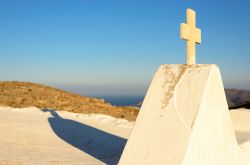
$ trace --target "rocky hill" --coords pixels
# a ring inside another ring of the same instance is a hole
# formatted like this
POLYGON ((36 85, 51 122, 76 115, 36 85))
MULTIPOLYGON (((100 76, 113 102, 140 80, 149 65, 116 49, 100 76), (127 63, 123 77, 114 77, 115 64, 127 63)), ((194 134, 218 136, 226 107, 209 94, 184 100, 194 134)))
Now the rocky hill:
POLYGON ((111 104, 107 103, 102 99, 97 99, 83 96, 75 94, 43 85, 33 83, 25 82, 0 82, 0 105, 5 106, 9 106, 18 108, 29 107, 34 106, 43 109, 50 109, 67 111, 72 112, 89 114, 90 113, 99 113, 109 115, 120 118, 125 118, 129 120, 135 120, 139 110, 135 107, 129 106, 123 107, 125 106, 112 106, 111 104))
POLYGON ((225 91, 228 103, 230 109, 242 107, 250 108, 250 91, 234 89, 225 89, 225 91))

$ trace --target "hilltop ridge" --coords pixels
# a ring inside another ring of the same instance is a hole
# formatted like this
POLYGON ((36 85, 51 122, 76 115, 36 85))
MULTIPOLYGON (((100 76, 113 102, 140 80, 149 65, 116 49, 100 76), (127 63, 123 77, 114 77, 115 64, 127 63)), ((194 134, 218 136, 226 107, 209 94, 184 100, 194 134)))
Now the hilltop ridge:
POLYGON ((119 118, 125 118, 130 121, 135 119, 139 111, 138 108, 130 106, 113 106, 108 103, 106 103, 104 99, 99 99, 83 96, 76 94, 71 93, 66 91, 43 85, 29 82, 23 82, 13 81, 7 82, 0 82, 0 105, 4 106, 8 106, 16 108, 33 107, 37 107, 43 109, 49 109, 66 111, 80 113, 88 114, 93 113, 98 113, 113 116, 119 118))

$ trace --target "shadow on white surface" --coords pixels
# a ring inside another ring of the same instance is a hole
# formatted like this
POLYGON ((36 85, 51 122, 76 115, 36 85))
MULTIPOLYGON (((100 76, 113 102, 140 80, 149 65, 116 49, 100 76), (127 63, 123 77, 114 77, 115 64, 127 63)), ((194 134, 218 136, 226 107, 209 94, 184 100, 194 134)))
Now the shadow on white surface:
POLYGON ((123 138, 111 134, 95 128, 70 119, 65 119, 61 117, 53 110, 44 109, 41 111, 51 113, 52 117, 48 117, 48 121, 52 129, 57 136, 66 142, 75 147, 97 159, 105 163, 110 165, 117 164, 120 158, 122 152, 125 146, 127 140, 123 138))

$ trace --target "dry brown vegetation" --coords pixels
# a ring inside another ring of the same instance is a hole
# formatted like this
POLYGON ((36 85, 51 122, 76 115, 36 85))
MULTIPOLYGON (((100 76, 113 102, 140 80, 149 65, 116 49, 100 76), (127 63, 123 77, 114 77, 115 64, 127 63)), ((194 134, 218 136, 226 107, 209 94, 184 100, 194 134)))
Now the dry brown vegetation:
POLYGON ((88 114, 93 113, 99 113, 109 115, 120 118, 125 118, 130 121, 135 120, 139 110, 138 108, 130 106, 112 106, 111 104, 107 103, 102 99, 98 99, 79 95, 68 92, 50 87, 43 85, 27 82, 19 82, 13 81, 15 82, 0 82, 0 105, 4 106, 8 106, 18 108, 30 107, 34 106, 43 109, 48 109, 68 111, 71 112, 88 114))

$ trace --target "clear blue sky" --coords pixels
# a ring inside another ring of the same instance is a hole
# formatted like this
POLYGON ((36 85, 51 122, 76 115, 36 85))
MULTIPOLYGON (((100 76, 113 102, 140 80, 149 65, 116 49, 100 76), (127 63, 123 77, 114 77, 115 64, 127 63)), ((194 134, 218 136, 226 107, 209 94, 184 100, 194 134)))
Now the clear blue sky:
POLYGON ((197 26, 202 29, 202 44, 197 46, 197 63, 214 63, 220 66, 225 86, 231 88, 250 89, 250 5, 250 1, 216 0, 203 1, 131 0, 32 0, 0 0, 0 81, 14 80, 35 82, 50 85, 88 95, 144 95, 155 71, 160 64, 185 63, 185 49, 186 43, 180 39, 179 29, 180 23, 185 22, 185 8, 193 8, 197 13, 197 26))

